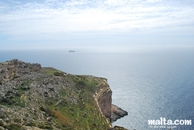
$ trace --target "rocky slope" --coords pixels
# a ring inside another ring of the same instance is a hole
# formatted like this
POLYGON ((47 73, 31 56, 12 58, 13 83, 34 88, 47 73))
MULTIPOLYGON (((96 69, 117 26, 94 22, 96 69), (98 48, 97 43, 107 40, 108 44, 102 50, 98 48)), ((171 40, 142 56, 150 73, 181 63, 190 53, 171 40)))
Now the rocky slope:
POLYGON ((26 63, 15 59, 0 64, 0 130, 6 130, 4 129, 13 130, 40 130, 44 129, 63 130, 97 130, 120 129, 125 129, 120 127, 111 128, 111 122, 116 120, 121 117, 128 114, 123 110, 112 104, 112 92, 105 78, 90 76, 71 75, 53 68, 43 67, 39 64, 34 64, 26 63))

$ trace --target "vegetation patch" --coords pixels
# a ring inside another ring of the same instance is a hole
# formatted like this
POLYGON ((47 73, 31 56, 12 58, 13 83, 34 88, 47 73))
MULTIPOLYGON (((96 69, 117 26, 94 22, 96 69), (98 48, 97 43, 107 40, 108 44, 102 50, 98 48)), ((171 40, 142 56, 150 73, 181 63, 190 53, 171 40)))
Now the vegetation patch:
POLYGON ((22 126, 18 124, 11 124, 4 127, 7 129, 10 130, 23 130, 22 126))
POLYGON ((13 105, 23 107, 25 107, 26 99, 25 92, 29 90, 30 89, 29 86, 31 82, 32 84, 32 81, 30 80, 28 81, 26 81, 21 84, 21 86, 17 87, 16 90, 7 91, 5 95, 5 97, 1 97, 0 100, 1 104, 8 106, 12 106, 13 105))

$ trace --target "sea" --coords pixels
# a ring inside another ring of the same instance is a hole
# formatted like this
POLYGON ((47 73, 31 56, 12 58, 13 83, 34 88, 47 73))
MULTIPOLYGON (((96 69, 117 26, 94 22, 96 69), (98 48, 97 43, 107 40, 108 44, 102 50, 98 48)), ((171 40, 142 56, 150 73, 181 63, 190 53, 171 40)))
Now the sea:
POLYGON ((106 52, 106 50, 102 51, 96 51, 80 49, 75 50, 75 52, 69 52, 68 49, 52 50, 45 50, 41 49, 33 50, 0 50, 0 62, 2 62, 13 59, 18 59, 22 61, 34 63, 39 63, 44 67, 53 67, 59 70, 61 70, 67 73, 79 75, 90 75, 107 78, 108 82, 113 93, 112 96, 112 103, 120 107, 128 112, 128 116, 122 118, 113 123, 113 126, 122 126, 130 130, 184 130, 194 130, 194 48, 174 48, 132 49, 127 51, 113 52, 115 51, 106 52), (153 124, 148 124, 150 120, 153 124))

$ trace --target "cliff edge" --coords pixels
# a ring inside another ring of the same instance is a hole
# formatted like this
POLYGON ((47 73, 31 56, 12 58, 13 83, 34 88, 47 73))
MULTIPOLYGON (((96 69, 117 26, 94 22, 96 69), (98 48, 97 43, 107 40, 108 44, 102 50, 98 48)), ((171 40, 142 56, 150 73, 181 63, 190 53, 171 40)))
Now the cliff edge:
POLYGON ((66 130, 90 130, 88 129, 97 130, 104 130, 113 129, 110 123, 128 114, 123 110, 112 104, 112 92, 107 82, 107 79, 98 77, 83 75, 72 75, 55 69, 50 67, 41 67, 41 65, 36 63, 37 64, 26 63, 15 59, 13 60, 0 63, 0 129, 4 130, 8 129, 9 130, 41 130, 46 129, 61 130, 65 129, 66 130))

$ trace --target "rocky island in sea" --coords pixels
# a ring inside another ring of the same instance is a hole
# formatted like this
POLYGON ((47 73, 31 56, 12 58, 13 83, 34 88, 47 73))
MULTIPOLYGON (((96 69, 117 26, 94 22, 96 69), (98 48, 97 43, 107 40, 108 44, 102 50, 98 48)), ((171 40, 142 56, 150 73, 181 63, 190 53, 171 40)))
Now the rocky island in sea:
POLYGON ((125 130, 125 128, 116 126, 113 129, 110 123, 128 114, 127 112, 116 106, 112 104, 112 92, 105 78, 83 75, 72 75, 50 67, 41 67, 41 65, 36 63, 37 64, 26 63, 16 59, 0 63, 0 130, 70 130, 125 130))

